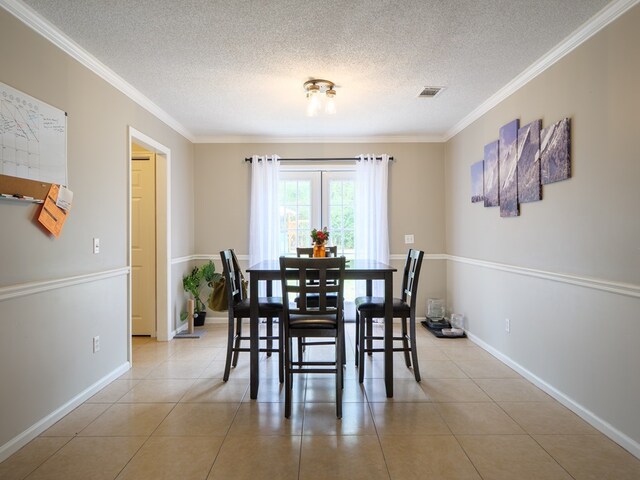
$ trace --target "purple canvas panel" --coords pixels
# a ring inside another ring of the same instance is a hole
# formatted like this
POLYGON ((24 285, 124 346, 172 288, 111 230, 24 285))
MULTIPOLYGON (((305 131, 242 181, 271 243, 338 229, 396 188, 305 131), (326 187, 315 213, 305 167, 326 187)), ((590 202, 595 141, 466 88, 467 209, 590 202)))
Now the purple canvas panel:
POLYGON ((482 160, 471 165, 471 199, 472 203, 480 202, 484 201, 484 163, 482 160))
POLYGON ((523 203, 537 201, 541 200, 540 165, 540 138, 541 120, 537 120, 522 127, 518 130, 518 155, 517 166, 518 188, 518 197, 519 203, 523 203))
POLYGON ((484 171, 484 207, 499 206, 499 180, 498 159, 499 143, 497 140, 484 146, 484 171))
POLYGON ((519 124, 519 120, 516 119, 501 127, 499 133, 499 183, 500 187, 499 194, 500 213, 501 217, 511 217, 519 215, 517 172, 517 141, 519 124))
POLYGON ((541 133, 541 144, 540 148, 541 152, 540 156, 541 160, 541 184, 547 184, 564 180, 570 178, 570 122, 568 117, 540 131, 541 133))

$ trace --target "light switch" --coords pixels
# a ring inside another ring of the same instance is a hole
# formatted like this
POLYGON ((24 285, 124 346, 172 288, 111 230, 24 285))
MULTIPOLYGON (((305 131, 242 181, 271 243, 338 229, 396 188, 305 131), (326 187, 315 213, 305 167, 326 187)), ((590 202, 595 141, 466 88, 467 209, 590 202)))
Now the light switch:
POLYGON ((100 252, 100 239, 98 238, 93 238, 93 253, 95 254, 99 254, 100 252))

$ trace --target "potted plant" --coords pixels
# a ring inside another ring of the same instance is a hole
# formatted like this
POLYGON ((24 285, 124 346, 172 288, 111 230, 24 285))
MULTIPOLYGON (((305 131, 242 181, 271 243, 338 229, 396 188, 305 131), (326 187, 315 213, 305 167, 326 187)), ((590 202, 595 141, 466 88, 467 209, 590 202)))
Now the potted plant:
MULTIPOLYGON (((188 275, 183 276, 183 287, 185 291, 191 295, 195 302, 194 321, 194 326, 200 326, 204 325, 206 314, 206 309, 204 304, 200 297, 200 291, 204 281, 210 287, 223 276, 215 271, 215 266, 210 259, 209 262, 199 267, 195 266, 188 275)), ((180 318, 183 322, 187 317, 188 313, 183 311, 180 318)))

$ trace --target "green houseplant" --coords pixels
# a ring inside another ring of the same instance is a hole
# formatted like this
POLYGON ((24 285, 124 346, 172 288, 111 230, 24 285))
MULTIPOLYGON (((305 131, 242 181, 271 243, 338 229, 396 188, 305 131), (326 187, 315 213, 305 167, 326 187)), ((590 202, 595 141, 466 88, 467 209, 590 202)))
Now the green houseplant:
MULTIPOLYGON (((206 315, 206 309, 204 304, 200 297, 200 292, 203 285, 203 281, 210 287, 223 276, 215 271, 215 266, 210 259, 209 262, 199 267, 194 267, 191 272, 183 277, 183 287, 185 291, 191 295, 195 302, 194 313, 194 326, 203 326, 206 315)), ((183 321, 187 318, 188 314, 186 311, 182 311, 180 319, 183 321)))

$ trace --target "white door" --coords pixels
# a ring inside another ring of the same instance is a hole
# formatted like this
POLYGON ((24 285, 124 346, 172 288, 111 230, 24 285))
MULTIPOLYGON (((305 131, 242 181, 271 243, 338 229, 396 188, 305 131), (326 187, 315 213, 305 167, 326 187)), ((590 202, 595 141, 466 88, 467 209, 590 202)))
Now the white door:
POLYGON ((132 283, 132 334, 155 336, 156 330, 156 223, 155 200, 156 196, 155 187, 155 154, 151 153, 139 154, 134 152, 131 163, 131 192, 132 230, 131 235, 132 283))

